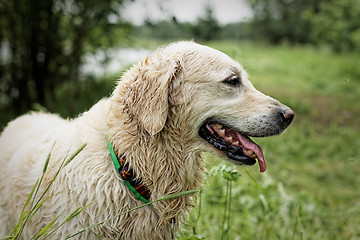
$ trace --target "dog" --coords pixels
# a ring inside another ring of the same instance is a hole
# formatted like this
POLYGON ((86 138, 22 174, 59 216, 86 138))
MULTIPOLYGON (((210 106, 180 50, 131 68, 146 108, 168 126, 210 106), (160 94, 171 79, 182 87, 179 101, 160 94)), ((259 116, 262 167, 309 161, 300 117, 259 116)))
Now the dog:
MULTIPOLYGON (((64 159, 85 144, 84 149, 60 171, 44 197, 49 197, 23 229, 23 238, 28 240, 59 215, 59 223, 74 209, 87 206, 85 210, 55 231, 52 239, 63 239, 71 233, 110 218, 131 209, 169 194, 199 189, 205 168, 201 153, 207 151, 239 165, 254 165, 257 160, 261 172, 266 171, 266 162, 261 149, 249 137, 262 137, 280 134, 293 120, 294 112, 288 107, 256 90, 248 79, 248 75, 241 65, 222 52, 190 41, 175 42, 159 49, 124 73, 110 97, 102 99, 89 110, 77 118, 65 120, 54 114, 42 113, 31 113, 21 116, 8 124, 0 136, 0 197, 0 236, 7 236, 18 222, 25 202, 35 183, 42 174, 47 156, 51 153, 46 171, 39 192, 43 192, 46 186, 50 184, 64 159)), ((97 239, 96 235, 103 239, 170 239, 193 205, 195 196, 188 195, 157 202, 114 218, 76 236, 76 239, 97 239)))

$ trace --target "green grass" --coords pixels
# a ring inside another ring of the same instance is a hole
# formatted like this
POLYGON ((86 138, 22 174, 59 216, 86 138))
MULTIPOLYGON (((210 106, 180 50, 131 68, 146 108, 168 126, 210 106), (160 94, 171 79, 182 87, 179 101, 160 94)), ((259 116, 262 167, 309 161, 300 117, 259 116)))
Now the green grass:
MULTIPOLYGON (((268 138, 254 139, 263 149, 269 166, 265 174, 260 174, 258 165, 247 169, 257 184, 240 168, 237 169, 242 176, 232 185, 231 222, 228 239, 360 239, 360 169, 359 165, 360 155, 360 126, 359 122, 360 112, 359 98, 360 94, 360 55, 346 54, 337 55, 323 49, 304 47, 272 46, 233 42, 213 42, 209 45, 226 53, 243 64, 250 75, 250 79, 259 90, 278 99, 293 108, 296 114, 293 124, 282 135, 268 138)), ((209 177, 208 182, 202 193, 201 215, 197 223, 196 233, 206 239, 221 239, 223 211, 225 207, 225 201, 227 181, 218 175, 209 177)), ((191 213, 190 220, 181 236, 185 237, 192 235, 192 223, 197 217, 198 208, 191 213)), ((225 162, 210 156, 208 169, 225 162)))
MULTIPOLYGON (((286 132, 279 136, 254 140, 263 148, 268 165, 267 173, 261 174, 257 165, 245 169, 236 167, 241 176, 236 180, 231 182, 231 197, 229 193, 229 179, 224 177, 223 170, 229 168, 218 166, 226 162, 207 155, 209 169, 218 169, 209 174, 207 182, 201 194, 201 207, 192 211, 188 222, 184 224, 185 230, 180 233, 180 238, 188 239, 191 235, 195 239, 193 232, 206 239, 272 239, 321 240, 342 239, 351 240, 360 239, 360 138, 360 107, 359 103, 360 91, 360 57, 357 53, 335 54, 325 49, 318 49, 307 46, 272 46, 261 44, 219 41, 207 44, 226 53, 243 64, 256 88, 290 106, 296 113, 295 120, 286 132)), ((82 95, 87 108, 99 99, 89 98, 98 95, 98 85, 104 84, 110 88, 112 84, 108 80, 104 83, 96 82, 84 87, 82 95)), ((158 43, 146 42, 147 46, 154 48, 158 43)))
MULTIPOLYGON (((9 236, 0 236, 0 240, 16 240, 23 239, 22 234, 27 225, 42 206, 44 202, 45 202, 56 195, 61 194, 61 192, 45 197, 47 194, 51 186, 55 181, 61 170, 75 158, 86 146, 86 144, 84 144, 69 157, 65 156, 59 168, 49 183, 44 189, 42 193, 39 192, 41 186, 49 163, 51 159, 51 150, 49 153, 44 165, 42 174, 36 182, 28 196, 22 210, 20 218, 17 224, 9 234, 9 236)), ((48 223, 38 232, 31 238, 35 240, 40 239, 53 238, 53 234, 61 227, 76 217, 93 203, 91 203, 85 206, 80 206, 70 212, 69 208, 69 213, 65 218, 63 211, 48 223), (58 220, 62 218, 64 219, 62 221, 58 220)), ((70 239, 86 231, 90 231, 100 240, 96 233, 92 232, 92 228, 103 224, 120 216, 160 201, 164 201, 198 192, 198 190, 189 190, 191 191, 186 191, 163 196, 157 199, 134 208, 123 212, 94 224, 70 233, 65 239, 70 239)), ((53 146, 55 146, 55 142, 53 146)))
MULTIPOLYGON (((21 215, 17 224, 9 234, 9 236, 0 236, 0 239, 9 239, 14 240, 23 239, 22 234, 27 225, 31 220, 38 212, 44 203, 59 193, 46 197, 49 189, 55 180, 58 176, 59 172, 69 163, 85 148, 86 144, 81 147, 69 157, 65 156, 59 168, 52 178, 52 179, 48 185, 44 187, 44 189, 42 193, 39 191, 43 182, 44 177, 47 170, 48 164, 51 158, 51 150, 49 153, 46 160, 44 165, 42 174, 37 180, 27 198, 23 206, 21 215)), ((58 215, 50 222, 32 237, 32 239, 45 239, 49 237, 59 228, 74 218, 89 206, 85 206, 83 207, 79 207, 74 210, 61 222, 59 222, 59 218, 62 218, 63 212, 58 215)), ((53 146, 55 146, 55 142, 53 146)))

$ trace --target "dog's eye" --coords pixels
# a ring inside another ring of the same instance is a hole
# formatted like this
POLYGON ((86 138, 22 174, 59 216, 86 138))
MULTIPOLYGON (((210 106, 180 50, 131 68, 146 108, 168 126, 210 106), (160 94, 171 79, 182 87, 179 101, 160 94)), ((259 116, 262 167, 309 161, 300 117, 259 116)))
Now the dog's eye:
POLYGON ((240 86, 241 81, 239 77, 235 75, 233 76, 232 76, 224 80, 223 83, 224 83, 230 86, 235 87, 240 86))

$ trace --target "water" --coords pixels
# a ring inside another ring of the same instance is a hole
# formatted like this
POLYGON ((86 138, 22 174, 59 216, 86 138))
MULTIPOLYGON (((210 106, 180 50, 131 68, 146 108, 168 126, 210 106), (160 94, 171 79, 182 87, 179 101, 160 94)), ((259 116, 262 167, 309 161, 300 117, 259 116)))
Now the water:
POLYGON ((123 70, 133 64, 147 57, 151 52, 151 50, 140 48, 125 48, 120 47, 116 48, 112 48, 104 50, 99 50, 95 53, 88 53, 84 55, 85 60, 83 64, 80 69, 80 73, 87 75, 93 75, 97 77, 117 73, 123 70))

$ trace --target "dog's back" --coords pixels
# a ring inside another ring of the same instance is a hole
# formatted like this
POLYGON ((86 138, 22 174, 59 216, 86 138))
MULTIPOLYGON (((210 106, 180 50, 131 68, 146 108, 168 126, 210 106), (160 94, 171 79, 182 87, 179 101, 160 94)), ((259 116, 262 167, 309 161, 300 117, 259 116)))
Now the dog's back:
POLYGON ((9 230, 16 225, 20 217, 20 213, 22 206, 25 202, 31 190, 37 179, 41 176, 44 163, 48 154, 51 150, 52 145, 59 134, 61 129, 66 129, 69 122, 53 114, 37 113, 31 113, 20 117, 9 123, 0 136, 0 187, 1 191, 0 206, 0 237, 10 233, 9 230))

